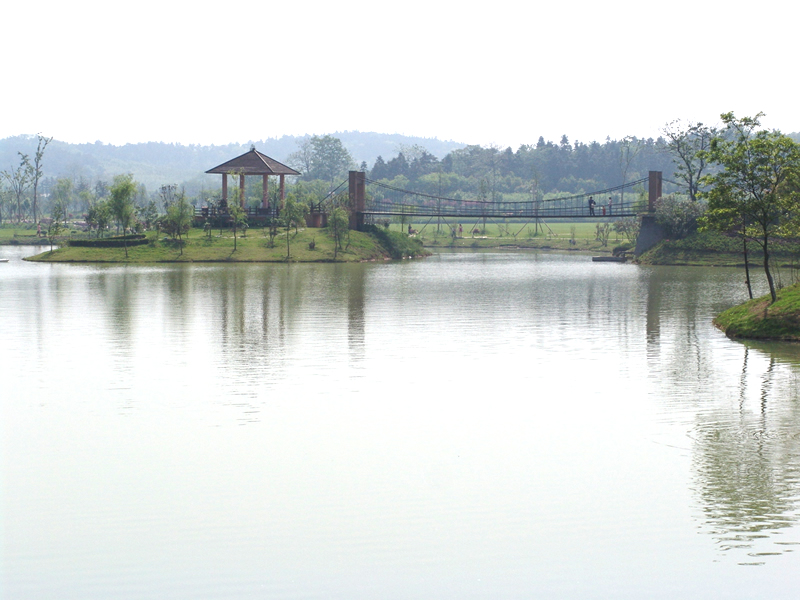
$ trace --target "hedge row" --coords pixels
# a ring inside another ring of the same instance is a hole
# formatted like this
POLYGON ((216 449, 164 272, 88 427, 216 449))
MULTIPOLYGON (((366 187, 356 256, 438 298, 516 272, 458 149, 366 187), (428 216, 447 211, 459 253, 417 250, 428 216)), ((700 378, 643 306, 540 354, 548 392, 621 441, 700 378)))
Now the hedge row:
POLYGON ((68 244, 72 247, 116 248, 128 247, 148 244, 145 234, 132 234, 130 235, 113 237, 109 238, 89 240, 69 240, 68 244))

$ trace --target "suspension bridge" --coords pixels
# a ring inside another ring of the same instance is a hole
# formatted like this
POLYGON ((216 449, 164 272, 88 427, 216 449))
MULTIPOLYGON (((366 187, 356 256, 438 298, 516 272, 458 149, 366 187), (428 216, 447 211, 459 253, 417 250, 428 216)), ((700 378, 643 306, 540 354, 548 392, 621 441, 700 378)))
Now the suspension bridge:
POLYGON ((634 217, 645 211, 652 211, 656 199, 661 196, 662 182, 662 172, 652 170, 647 177, 609 188, 565 197, 515 202, 452 198, 399 188, 383 182, 369 179, 364 172, 351 171, 348 180, 344 181, 319 204, 314 210, 324 214, 336 205, 346 205, 351 216, 351 228, 360 229, 366 224, 373 224, 392 217, 399 217, 422 222, 426 219, 503 220, 594 220, 611 217, 615 218, 634 217), (645 205, 637 193, 629 193, 626 197, 624 190, 638 188, 644 184, 648 185, 648 201, 645 205))

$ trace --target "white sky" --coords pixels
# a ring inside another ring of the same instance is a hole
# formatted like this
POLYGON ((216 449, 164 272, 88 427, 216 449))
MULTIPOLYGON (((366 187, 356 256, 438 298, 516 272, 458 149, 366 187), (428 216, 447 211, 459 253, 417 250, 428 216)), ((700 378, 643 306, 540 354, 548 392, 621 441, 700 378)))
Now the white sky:
POLYGON ((445 0, 369 1, 219 2, 162 0, 120 4, 94 0, 18 2, 5 7, 0 45, 4 76, 0 137, 41 132, 67 142, 131 143, 149 141, 219 144, 274 137, 353 130, 403 134, 506 147, 535 142, 540 135, 557 142, 562 135, 586 142, 626 136, 656 137, 664 124, 676 118, 717 124, 720 112, 733 111, 741 117, 765 111, 764 125, 787 132, 800 131, 800 114, 797 110, 796 44, 793 33, 800 10, 794 3, 765 0, 755 3, 689 0, 658 3, 626 0, 568 2, 509 0, 479 3, 445 0))

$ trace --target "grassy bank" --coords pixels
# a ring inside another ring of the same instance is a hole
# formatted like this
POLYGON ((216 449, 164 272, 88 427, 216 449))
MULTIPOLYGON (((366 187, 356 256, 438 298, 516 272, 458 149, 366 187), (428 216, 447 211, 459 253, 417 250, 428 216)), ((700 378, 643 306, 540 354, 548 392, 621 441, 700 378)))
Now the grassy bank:
POLYGON ((714 324, 731 338, 762 339, 793 341, 800 341, 800 284, 796 284, 778 291, 778 299, 775 303, 770 305, 770 295, 765 296, 732 308, 722 313, 714 320, 714 324))
MULTIPOLYGON (((234 236, 229 230, 214 230, 211 238, 198 230, 192 230, 184 240, 182 251, 178 242, 162 238, 157 240, 155 232, 148 233, 148 244, 129 248, 127 259, 124 248, 90 248, 65 246, 56 250, 43 252, 26 260, 48 262, 148 263, 175 262, 301 262, 355 262, 386 259, 396 254, 395 249, 386 247, 373 236, 351 230, 343 241, 343 249, 334 252, 335 243, 327 229, 300 229, 297 234, 293 229, 289 233, 288 260, 287 255, 287 232, 283 230, 271 241, 264 231, 251 229, 244 238, 239 232, 234 251, 234 236)), ((421 256, 426 254, 419 243, 407 249, 403 256, 421 256)))
MULTIPOLYGON (((415 223, 411 226, 418 232, 413 235, 429 248, 513 248, 551 250, 580 251, 598 254, 610 253, 617 247, 623 246, 632 248, 633 244, 629 243, 610 227, 605 245, 597 238, 596 224, 587 222, 575 223, 551 223, 536 225, 516 222, 500 223, 488 222, 484 229, 483 223, 462 223, 462 234, 453 239, 447 223, 436 224, 435 219, 429 223, 415 223), (479 233, 473 233, 473 229, 479 229, 479 233)), ((395 223, 390 226, 392 232, 407 232, 407 224, 401 228, 400 224, 395 223)))
MULTIPOLYGON (((730 266, 743 267, 742 244, 740 239, 723 235, 716 232, 701 232, 680 240, 665 240, 636 259, 639 264, 650 265, 730 266)), ((800 264, 800 244, 796 241, 788 241, 776 240, 772 247, 771 256, 779 267, 792 267, 800 264)), ((749 261, 751 268, 758 268, 763 260, 763 255, 756 243, 749 243, 748 248, 749 261)))
POLYGON ((0 245, 45 245, 49 244, 47 239, 37 235, 37 231, 35 227, 28 225, 21 225, 17 226, 9 225, 3 225, 0 229, 0 245))

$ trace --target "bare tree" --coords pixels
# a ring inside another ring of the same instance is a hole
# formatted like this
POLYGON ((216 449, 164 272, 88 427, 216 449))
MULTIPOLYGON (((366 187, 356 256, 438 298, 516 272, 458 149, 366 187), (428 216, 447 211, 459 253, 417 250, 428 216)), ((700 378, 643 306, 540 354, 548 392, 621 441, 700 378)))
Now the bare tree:
POLYGON ((22 202, 26 192, 29 188, 33 177, 33 169, 30 163, 28 155, 20 153, 18 153, 21 159, 18 167, 14 170, 2 171, 2 177, 7 181, 16 202, 17 212, 17 221, 21 223, 22 217, 22 202))
POLYGON ((54 138, 47 138, 38 133, 37 136, 38 140, 37 149, 34 156, 33 164, 31 165, 32 169, 33 196, 32 205, 34 224, 38 221, 37 215, 38 185, 43 173, 42 166, 44 152, 47 146, 54 138))

